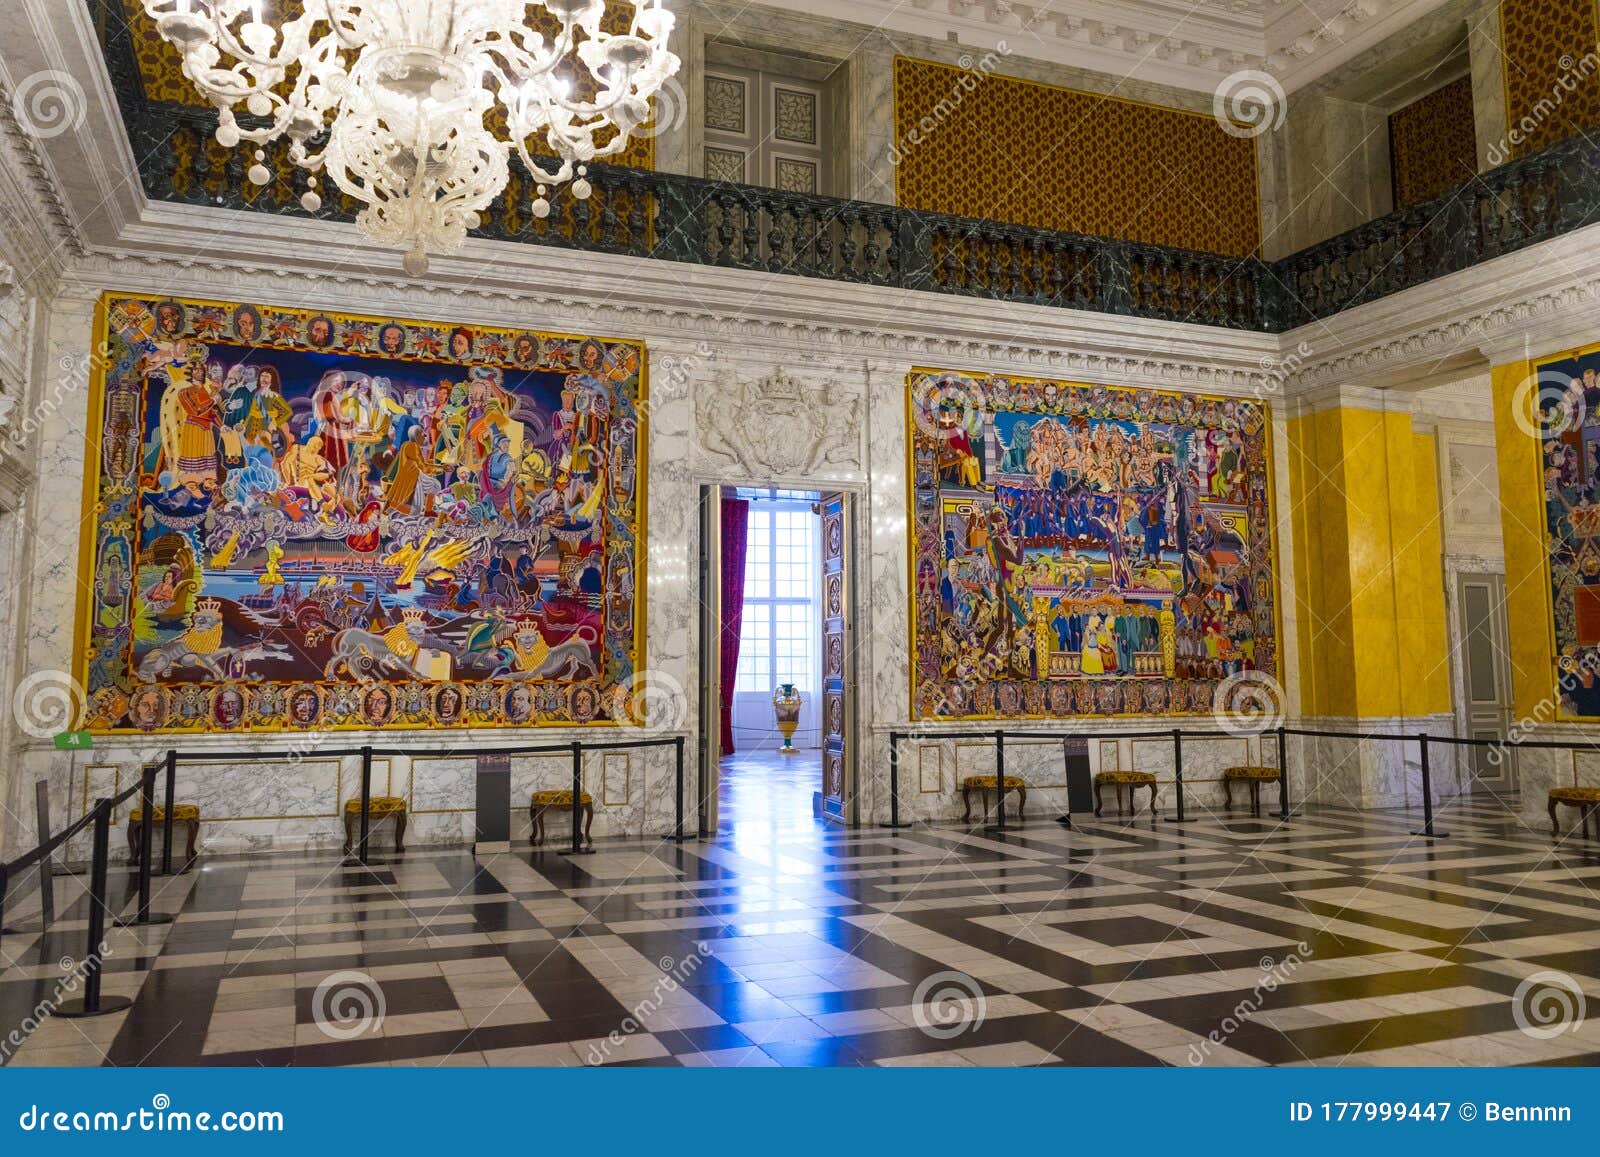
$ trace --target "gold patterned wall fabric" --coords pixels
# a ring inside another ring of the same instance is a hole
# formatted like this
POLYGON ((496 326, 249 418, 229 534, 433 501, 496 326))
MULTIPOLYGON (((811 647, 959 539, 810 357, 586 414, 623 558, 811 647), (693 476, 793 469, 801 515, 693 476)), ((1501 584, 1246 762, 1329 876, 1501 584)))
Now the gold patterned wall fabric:
POLYGON ((1394 208, 1404 208, 1438 195, 1472 177, 1477 171, 1471 78, 1469 74, 1447 84, 1390 115, 1389 121, 1394 208))
POLYGON ((1596 56, 1600 33, 1594 0, 1500 0, 1501 28, 1506 94, 1508 137, 1491 160, 1497 163, 1533 152, 1600 124, 1600 57, 1596 56))
POLYGON ((1005 77, 983 70, 902 57, 895 61, 896 138, 891 156, 896 166, 898 203, 904 207, 1241 256, 1258 250, 1260 231, 1254 139, 1229 134, 1210 116, 1005 77))
MULTIPOLYGON (((202 107, 210 106, 181 70, 182 60, 178 51, 161 37, 153 21, 144 11, 140 0, 122 0, 123 11, 129 27, 146 99, 154 103, 174 103, 202 107)), ((622 153, 605 159, 606 163, 649 169, 654 169, 654 134, 632 140, 622 153)), ((616 0, 610 0, 601 26, 609 33, 626 33, 630 25, 635 6, 616 0)), ((280 19, 292 19, 304 12, 299 0, 281 0, 275 6, 280 19)), ((544 148, 532 148, 535 155, 550 155, 544 148)), ((605 143, 609 138, 603 132, 596 137, 598 143, 605 143)), ((536 9, 540 17, 548 18, 548 12, 536 9)))

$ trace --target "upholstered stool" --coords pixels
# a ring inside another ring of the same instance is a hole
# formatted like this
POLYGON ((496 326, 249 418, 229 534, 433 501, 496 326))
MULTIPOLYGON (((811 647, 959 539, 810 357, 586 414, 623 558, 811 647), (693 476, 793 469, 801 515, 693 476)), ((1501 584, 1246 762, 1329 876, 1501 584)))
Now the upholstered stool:
MULTIPOLYGON (((997 786, 997 777, 993 775, 966 776, 962 781, 962 792, 965 810, 962 822, 969 822, 971 818, 971 792, 975 790, 979 792, 986 820, 990 809, 990 795, 998 795, 997 786)), ((1020 777, 1007 775, 1004 779, 1004 791, 1015 791, 1018 795, 1018 818, 1022 818, 1025 813, 1027 786, 1020 777)))
POLYGON ((1153 773, 1134 771, 1103 771, 1094 775, 1093 781, 1096 803, 1094 815, 1100 817, 1103 810, 1102 787, 1108 784, 1114 786, 1119 814, 1123 812, 1122 793, 1126 787, 1129 810, 1137 814, 1137 806, 1135 802, 1135 792, 1142 787, 1148 787, 1150 791, 1150 811, 1153 816, 1156 811, 1157 778, 1153 773))
MULTIPOLYGON (((573 793, 569 788, 533 791, 530 802, 531 838, 534 845, 542 845, 545 839, 544 822, 544 813, 554 807, 571 811, 573 793)), ((590 833, 594 816, 593 800, 589 792, 583 791, 580 798, 584 822, 583 835, 585 843, 592 847, 592 837, 590 833)))
POLYGON ((1558 834, 1557 809, 1558 804, 1564 804, 1580 809, 1576 830, 1587 836, 1588 819, 1593 815, 1596 819, 1596 837, 1600 839, 1600 787, 1571 786, 1550 789, 1548 808, 1552 823, 1552 834, 1558 834))
MULTIPOLYGON (((178 803, 173 806, 173 822, 187 828, 185 857, 189 862, 195 859, 200 817, 199 805, 178 803)), ((140 860, 142 853, 143 812, 141 807, 136 807, 130 812, 127 836, 130 850, 130 861, 137 864, 140 860)), ((155 804, 153 810, 152 820, 153 838, 155 828, 167 822, 165 805, 155 804)))
MULTIPOLYGON (((395 850, 398 854, 404 851, 403 842, 408 820, 407 800, 403 797, 385 796, 372 796, 369 801, 369 838, 370 826, 387 817, 395 817, 395 850)), ((346 838, 343 851, 346 855, 350 854, 357 841, 362 808, 360 798, 356 797, 345 803, 344 816, 346 838)))
POLYGON ((1252 816, 1257 817, 1261 816, 1260 801, 1260 789, 1262 784, 1280 781, 1280 772, 1278 768, 1269 766, 1241 765, 1224 768, 1222 772, 1222 778, 1225 794, 1225 809, 1231 811, 1231 790, 1233 782, 1242 782, 1248 785, 1250 797, 1252 816))

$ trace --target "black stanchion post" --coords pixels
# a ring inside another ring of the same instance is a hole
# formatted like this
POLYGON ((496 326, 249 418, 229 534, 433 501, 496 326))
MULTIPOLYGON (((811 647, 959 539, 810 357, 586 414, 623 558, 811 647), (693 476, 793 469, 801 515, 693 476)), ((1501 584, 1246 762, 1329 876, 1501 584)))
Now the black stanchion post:
POLYGON ((133 1000, 124 996, 101 997, 102 957, 104 942, 109 869, 109 838, 111 814, 111 800, 102 797, 95 804, 86 952, 81 964, 84 997, 64 1002, 55 1009, 55 1015, 71 1018, 96 1016, 118 1011, 131 1006, 133 1000))
POLYGON ((1180 729, 1173 729, 1172 734, 1174 761, 1175 785, 1177 804, 1176 816, 1171 817, 1172 822, 1182 823, 1186 822, 1185 809, 1185 792, 1183 774, 1182 733, 1180 729))
POLYGON ((1425 733, 1419 733, 1417 737, 1419 742, 1424 816, 1424 824, 1421 830, 1413 830, 1411 834, 1431 838, 1447 838, 1450 833, 1435 831, 1434 824, 1430 761, 1428 742, 1429 736, 1425 733))
POLYGON ((363 866, 368 864, 370 824, 371 782, 371 748, 364 745, 361 749, 362 773, 362 791, 358 859, 363 866))
MULTIPOLYGON (((129 927, 173 923, 172 914, 151 914, 151 874, 153 854, 153 824, 156 766, 144 765, 141 774, 142 783, 140 795, 142 812, 140 826, 141 837, 138 870, 138 908, 136 916, 132 920, 119 919, 114 922, 117 927, 129 927)), ((163 814, 166 827, 170 833, 173 818, 170 810, 163 814)))
POLYGON ((985 832, 999 834, 1007 833, 1005 806, 1005 736, 1003 730, 997 729, 994 733, 996 745, 996 824, 984 828, 985 832))
POLYGON ((891 817, 889 823, 879 823, 880 827, 890 829, 901 829, 913 826, 909 823, 901 823, 899 816, 899 744, 903 733, 891 730, 889 737, 890 799, 891 817))
POLYGON ((680 736, 674 740, 675 754, 675 823, 673 837, 674 841, 681 844, 685 839, 683 830, 684 822, 683 800, 684 784, 685 740, 680 736))
POLYGON ((593 847, 585 848, 583 844, 581 824, 582 812, 582 743, 574 740, 571 745, 572 759, 572 787, 571 792, 572 810, 572 846, 569 854, 588 854, 593 852, 593 847))
POLYGON ((160 876, 173 876, 172 856, 173 852, 173 824, 175 801, 175 777, 177 758, 177 752, 168 749, 165 764, 165 813, 167 820, 163 833, 162 866, 160 876))
POLYGON ((1287 764, 1287 737, 1285 728, 1281 724, 1277 729, 1277 751, 1278 755, 1280 807, 1279 819, 1286 822, 1290 817, 1290 809, 1288 791, 1289 770, 1287 764))
MULTIPOLYGON (((39 874, 41 898, 41 931, 47 931, 54 918, 54 852, 45 852, 39 866, 39 874)), ((40 846, 48 844, 50 840, 49 801, 49 785, 47 779, 36 782, 36 812, 40 846)), ((0 882, 0 899, 3 899, 4 885, 0 882)))

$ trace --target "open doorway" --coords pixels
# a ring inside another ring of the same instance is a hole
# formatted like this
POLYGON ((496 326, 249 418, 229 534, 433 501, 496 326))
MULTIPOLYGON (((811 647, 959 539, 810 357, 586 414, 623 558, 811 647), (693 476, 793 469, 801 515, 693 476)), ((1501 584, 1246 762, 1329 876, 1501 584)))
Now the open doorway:
POLYGON ((849 771, 847 736, 849 726, 846 629, 849 608, 847 558, 849 506, 846 494, 770 487, 709 486, 703 494, 702 620, 701 631, 703 657, 701 767, 708 831, 748 826, 772 831, 847 819, 849 771))

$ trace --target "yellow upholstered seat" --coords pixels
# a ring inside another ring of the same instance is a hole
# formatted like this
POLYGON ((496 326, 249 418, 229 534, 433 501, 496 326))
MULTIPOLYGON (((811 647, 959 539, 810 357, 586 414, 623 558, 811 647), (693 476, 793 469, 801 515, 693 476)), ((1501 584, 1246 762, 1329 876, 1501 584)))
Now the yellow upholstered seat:
POLYGON ((1597 838, 1600 838, 1600 787, 1575 785, 1550 789, 1548 793, 1548 810, 1552 825, 1552 834, 1560 834, 1557 814, 1558 804, 1578 808, 1577 832, 1585 835, 1590 818, 1594 817, 1597 838))
MULTIPOLYGON (((192 861, 196 855, 196 845, 201 817, 199 805, 178 803, 173 805, 173 825, 182 825, 187 828, 186 849, 186 859, 192 861)), ((131 861, 136 862, 140 859, 142 844, 144 815, 142 806, 134 806, 129 813, 127 832, 131 861)), ((160 803, 153 805, 151 823, 167 827, 167 808, 160 803)))
MULTIPOLYGON (((384 815, 407 812, 407 802, 404 797, 384 796, 372 796, 369 801, 369 815, 384 815)), ((361 800, 357 797, 346 802, 345 812, 359 815, 362 809, 361 800)))
POLYGON ((1554 801, 1565 803, 1600 803, 1600 787, 1573 786, 1552 788, 1549 793, 1550 798, 1554 801))
MULTIPOLYGON (((372 796, 369 800, 368 814, 371 821, 393 817, 395 830, 395 849, 397 853, 404 852, 403 842, 408 820, 408 806, 405 797, 387 796, 372 796)), ((344 849, 346 854, 350 853, 356 842, 356 829, 360 823, 362 810, 361 799, 357 797, 346 802, 344 810, 346 837, 344 849)))
POLYGON ((564 809, 573 813, 574 823, 581 817, 584 822, 584 840, 592 846, 592 838, 590 834, 594 817, 594 808, 591 794, 587 791, 580 792, 580 805, 575 809, 572 804, 573 792, 569 789, 548 789, 532 791, 530 799, 531 842, 536 846, 545 843, 545 831, 544 814, 550 808, 564 809))
POLYGON ((1018 817, 1026 816, 1027 784, 1021 777, 1009 775, 1003 777, 1003 789, 999 787, 1000 781, 995 774, 964 776, 961 781, 961 791, 965 808, 963 822, 971 821, 971 795, 975 790, 979 795, 987 819, 990 792, 1001 796, 1006 792, 1016 792, 1018 797, 1018 817))
POLYGON ((1267 766, 1241 765, 1224 768, 1221 776, 1226 780, 1275 781, 1279 778, 1279 768, 1267 766))
MULTIPOLYGON (((175 804, 173 808, 173 816, 175 822, 193 821, 197 823, 200 819, 200 809, 198 805, 190 804, 175 804)), ((166 817, 166 810, 164 805, 156 804, 153 809, 153 822, 163 822, 166 817)), ((131 823, 138 823, 142 821, 143 815, 142 807, 135 807, 131 812, 129 818, 131 823)))
MULTIPOLYGON (((530 806, 541 807, 571 807, 572 793, 570 789, 553 789, 532 792, 530 806)), ((581 793, 581 802, 585 805, 592 805, 592 798, 589 792, 585 791, 581 793)))
POLYGON ((1154 773, 1132 770, 1107 770, 1096 773, 1092 780, 1095 796, 1095 816, 1100 816, 1103 812, 1102 788, 1108 784, 1114 787, 1119 813, 1121 815, 1123 790, 1127 790, 1129 807, 1136 813, 1138 809, 1133 799, 1137 789, 1146 788, 1150 789, 1150 811, 1154 816, 1157 790, 1157 778, 1154 773))
POLYGON ((1147 785, 1156 783, 1156 777, 1154 773, 1135 771, 1120 771, 1114 770, 1096 773, 1093 782, 1098 785, 1109 784, 1132 785, 1147 785))
MULTIPOLYGON (((966 777, 962 781, 963 788, 970 789, 994 790, 996 786, 996 775, 975 775, 966 777)), ((1007 790, 1012 790, 1024 787, 1025 783, 1020 777, 1007 775, 1004 779, 1004 785, 1007 790)))

